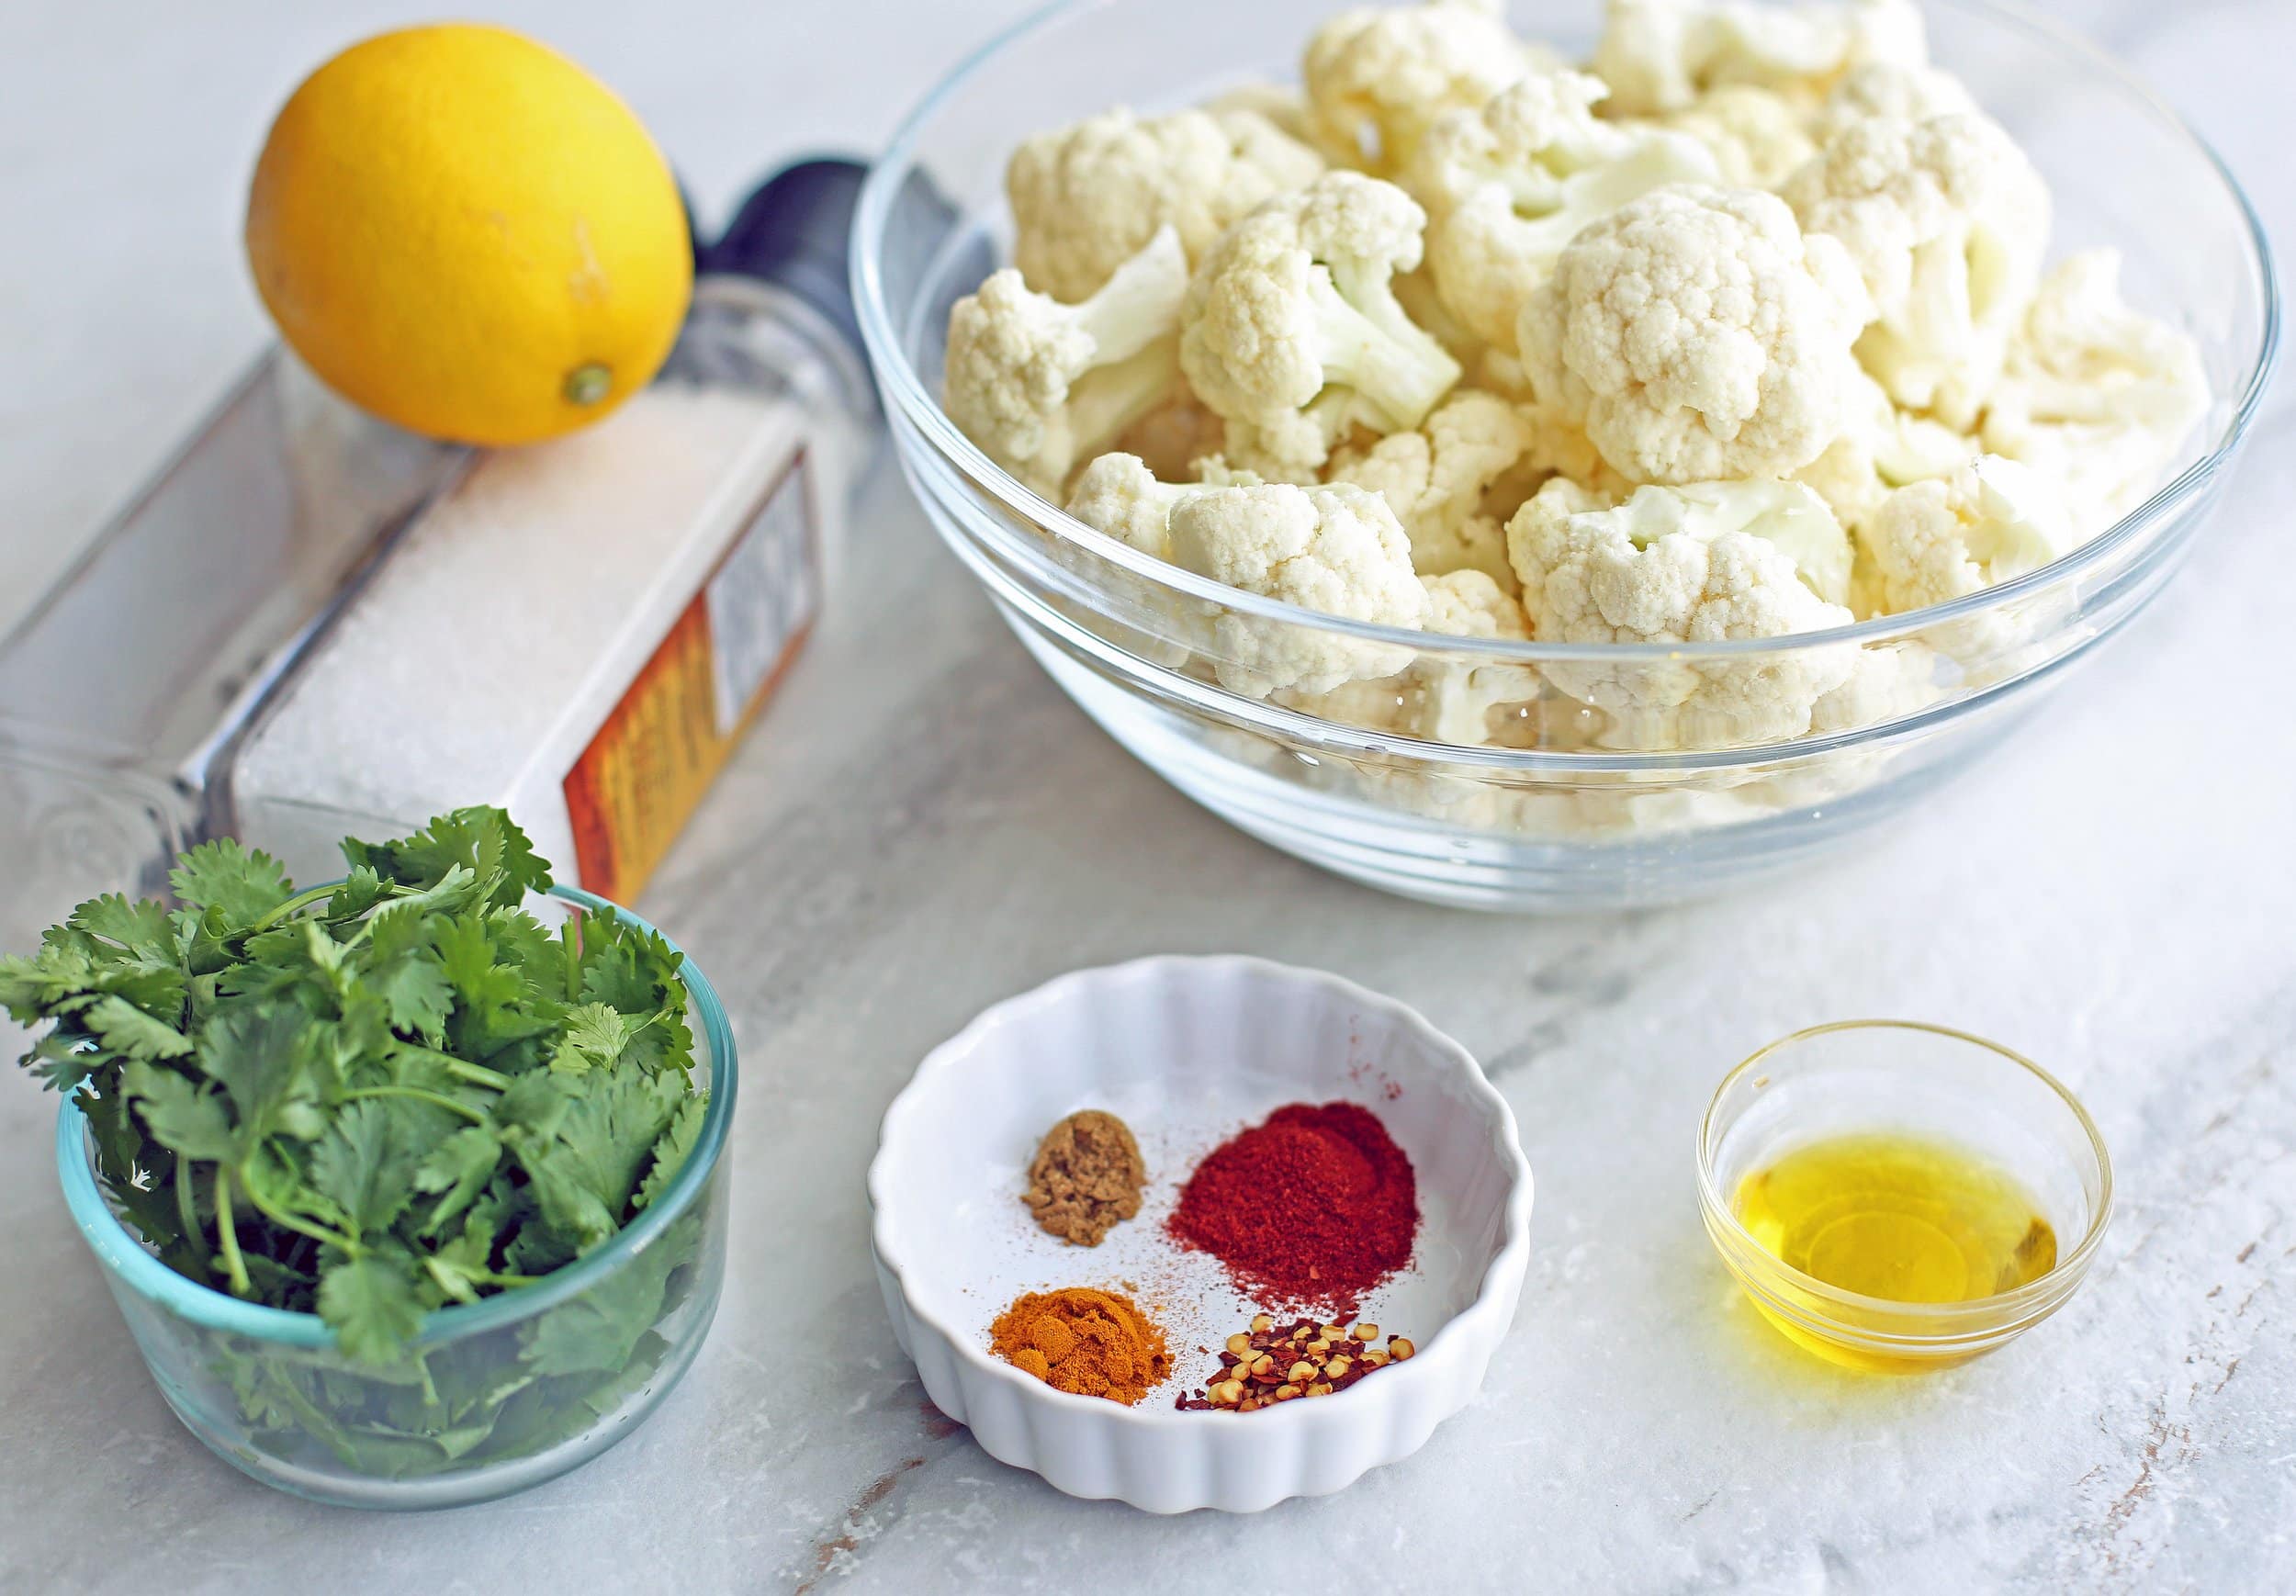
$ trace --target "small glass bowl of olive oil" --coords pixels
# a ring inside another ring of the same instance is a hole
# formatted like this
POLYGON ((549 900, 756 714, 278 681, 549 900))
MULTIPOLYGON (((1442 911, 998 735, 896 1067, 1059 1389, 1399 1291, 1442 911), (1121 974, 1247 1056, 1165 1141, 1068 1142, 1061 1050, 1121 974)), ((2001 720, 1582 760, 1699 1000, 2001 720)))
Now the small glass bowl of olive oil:
POLYGON ((1970 1034, 1907 1021, 1850 1021, 1809 1028, 1771 1044, 1738 1066, 1721 1082, 1700 1130, 1699 1190, 1704 1222, 1725 1263, 1759 1310, 1789 1339, 1824 1359, 1866 1372, 1913 1372, 1957 1365, 1998 1347, 2063 1306, 2083 1278, 2110 1217, 2113 1194, 2108 1152, 2091 1118, 2064 1086, 2028 1059, 1970 1034))

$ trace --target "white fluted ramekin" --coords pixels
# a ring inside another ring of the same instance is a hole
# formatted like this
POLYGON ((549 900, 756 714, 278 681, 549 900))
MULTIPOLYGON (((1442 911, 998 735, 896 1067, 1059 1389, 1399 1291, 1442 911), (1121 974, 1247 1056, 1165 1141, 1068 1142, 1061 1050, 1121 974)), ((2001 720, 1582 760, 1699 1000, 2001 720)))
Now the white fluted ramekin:
POLYGON ((1078 1497, 1118 1499, 1151 1512, 1258 1512, 1288 1498, 1339 1491, 1370 1469, 1408 1456, 1473 1398, 1513 1319, 1526 1267, 1533 1183, 1509 1108, 1467 1051, 1410 1008, 1333 976, 1243 957, 1161 958, 1071 974, 992 1008, 929 1055, 887 1112, 869 1177, 875 1263, 893 1326, 932 1400, 994 1456, 1078 1497), (1375 1291, 1360 1317, 1413 1339, 1419 1353, 1331 1397, 1297 1400, 1246 1415, 1175 1410, 1176 1396, 1206 1382, 1218 1345, 1254 1311, 1209 1257, 1177 1249, 1161 1230, 1179 1183, 1210 1147, 1286 1102, 1341 1099, 1370 1107, 1412 1160, 1423 1220, 1412 1268, 1375 1291), (1124 1288, 1166 1329, 1176 1376, 1133 1408, 1058 1391, 992 1355, 987 1326, 1015 1294, 1063 1286, 1124 1288), (1044 1130, 1085 1107, 1110 1108, 1132 1126, 1150 1167, 1144 1211, 1094 1249, 1071 1247, 1037 1231, 1020 1199, 1026 1166, 1044 1130))

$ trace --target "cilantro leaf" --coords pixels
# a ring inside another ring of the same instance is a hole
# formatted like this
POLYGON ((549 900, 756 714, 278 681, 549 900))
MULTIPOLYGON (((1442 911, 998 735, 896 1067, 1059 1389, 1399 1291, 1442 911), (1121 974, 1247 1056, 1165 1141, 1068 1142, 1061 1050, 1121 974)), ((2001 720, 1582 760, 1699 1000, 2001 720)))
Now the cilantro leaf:
POLYGON ((432 820, 427 826, 404 839, 378 844, 345 839, 343 851, 352 867, 369 867, 387 881, 424 889, 437 884, 459 866, 489 885, 488 901, 514 906, 527 893, 546 890, 551 883, 548 865, 538 857, 525 835, 501 808, 481 806, 459 809, 432 820))
POLYGON ((202 843, 180 855, 169 879, 177 899, 191 909, 219 912, 222 926, 230 931, 246 930, 291 898, 295 892, 278 861, 260 851, 249 850, 234 839, 226 838, 202 843))
MULTIPOLYGON (((179 1017, 186 983, 180 967, 150 952, 123 949, 69 924, 50 928, 37 955, 0 959, 0 1004, 23 1024, 82 1015, 107 995, 166 1025, 179 1017)), ((115 1006, 106 1009, 115 1025, 140 1031, 115 1006)))
POLYGON ((413 1179, 428 1140, 416 1121, 416 1105, 399 1100, 368 1099, 349 1103, 312 1150, 309 1172, 310 1186, 335 1204, 356 1231, 372 1232, 388 1230, 413 1197, 413 1179))
POLYGON ((388 888, 380 874, 370 866, 361 865, 353 869, 330 897, 326 912, 329 919, 340 922, 355 921, 364 916, 386 898, 388 888))
POLYGON ((172 1025, 143 1012, 118 995, 105 995, 88 1007, 81 1017, 108 1050, 135 1061, 180 1058, 192 1051, 192 1041, 172 1025))
POLYGON ((175 928, 163 906, 155 901, 130 902, 118 894, 107 894, 79 905, 72 914, 68 924, 90 935, 153 959, 173 961, 178 949, 175 928))
POLYGON ((563 1120, 569 1106, 569 1095, 563 1087, 562 1078, 536 1072, 517 1078, 496 1102, 493 1111, 494 1121, 505 1130, 535 1141, 547 1141, 563 1120))
POLYGON ((568 1241, 535 1235, 530 1229, 521 1236, 528 1255, 559 1257, 590 1250, 611 1237, 617 1227, 616 1217, 589 1183, 589 1172, 575 1154, 561 1147, 546 1144, 539 1148, 518 1147, 518 1154, 538 1204, 540 1219, 568 1241))
POLYGON ((372 1253, 336 1263, 323 1271, 318 1295, 318 1309, 321 1319, 336 1331, 341 1348, 353 1359, 376 1365, 397 1361, 405 1344, 420 1329, 422 1312, 408 1260, 403 1254, 372 1253))
POLYGON ((310 1098, 315 1095, 307 1077, 307 1055, 301 1043, 310 1019, 300 1008, 280 1005, 237 1007, 217 1015, 206 1027, 200 1038, 201 1061, 208 1075, 227 1091, 236 1118, 242 1152, 281 1126, 291 1100, 310 1098))
POLYGON ((499 961, 486 919, 474 912, 443 918, 436 932, 436 945, 445 975, 456 998, 446 1036, 460 1055, 485 1062, 511 1046, 546 1033, 552 1027, 553 1017, 529 1006, 527 984, 517 971, 499 961))
POLYGON ((648 1245, 589 1290, 537 1317, 527 1333, 520 1357, 542 1374, 553 1376, 618 1371, 627 1362, 638 1340, 648 1332, 662 1311, 669 1274, 691 1253, 662 1238, 648 1245))
POLYGON ((578 978, 569 979, 569 972, 579 972, 579 956, 531 914, 522 910, 497 908, 487 911, 486 923, 500 962, 516 968, 528 988, 530 997, 561 1003, 573 1001, 579 995, 578 978))
POLYGON ((81 1039, 57 1030, 39 1040, 20 1062, 51 1089, 69 1093, 91 1078, 106 1063, 107 1056, 81 1039))
POLYGON ((433 1044, 443 1040, 456 992, 439 955, 431 944, 432 923, 420 915, 396 915, 377 921, 370 939, 370 963, 365 974, 366 987, 385 1004, 392 1028, 416 1035, 433 1044))
POLYGON ((633 1206, 641 1211, 658 1200, 675 1179, 692 1152, 706 1117, 707 1096, 692 1095, 681 1104, 672 1121, 654 1145, 650 1168, 633 1200, 633 1206))
POLYGON ((580 1181, 618 1221, 629 1209, 642 1171, 652 1159, 654 1146, 670 1129, 680 1105, 690 1096, 681 1077, 617 1071, 569 1078, 574 1090, 567 1114, 555 1133, 557 1145, 571 1160, 580 1181))
POLYGON ((433 1147, 416 1170, 413 1179, 416 1189, 426 1194, 442 1194, 422 1232, 431 1236, 468 1205, 490 1179, 501 1155, 501 1143, 488 1126, 468 1125, 452 1134, 433 1147))
POLYGON ((634 1031, 643 1026, 603 1003, 585 1003, 567 1011, 565 1032, 551 1056, 549 1067, 556 1072, 577 1073, 595 1068, 607 1070, 621 1059, 634 1031))
POLYGON ((128 1096, 135 1101, 151 1136, 182 1158, 226 1163, 237 1157, 238 1147, 222 1096, 214 1089, 202 1087, 185 1075, 141 1060, 128 1064, 124 1076, 128 1096))
POLYGON ((578 932, 582 960, 581 996, 590 1001, 603 1003, 624 1013, 644 1015, 660 1008, 666 988, 676 982, 681 960, 662 938, 625 924, 610 912, 591 912, 580 918, 578 932))

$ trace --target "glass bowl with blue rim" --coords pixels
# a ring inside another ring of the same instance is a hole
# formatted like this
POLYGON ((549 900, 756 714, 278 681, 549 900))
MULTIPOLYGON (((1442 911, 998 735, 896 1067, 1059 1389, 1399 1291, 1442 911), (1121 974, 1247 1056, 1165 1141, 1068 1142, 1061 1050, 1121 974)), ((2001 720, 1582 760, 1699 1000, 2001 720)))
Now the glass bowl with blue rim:
MULTIPOLYGON (((219 1456, 256 1479, 312 1500, 368 1509, 439 1509, 507 1496, 576 1468, 630 1433, 651 1413, 691 1366, 714 1320, 725 1273, 729 1170, 726 1144, 737 1082, 737 1052, 721 1001, 690 958, 681 967, 695 1040, 693 1074, 709 1101, 698 1141, 665 1195, 604 1243, 533 1285, 429 1313, 404 1357, 384 1366, 348 1359, 318 1316, 253 1304, 176 1274, 145 1246, 105 1192, 87 1118, 71 1098, 59 1114, 56 1151, 64 1197, 163 1396, 187 1428, 219 1456)), ((636 930, 652 930, 643 919, 580 889, 557 885, 549 894, 569 908, 612 913, 636 930)))

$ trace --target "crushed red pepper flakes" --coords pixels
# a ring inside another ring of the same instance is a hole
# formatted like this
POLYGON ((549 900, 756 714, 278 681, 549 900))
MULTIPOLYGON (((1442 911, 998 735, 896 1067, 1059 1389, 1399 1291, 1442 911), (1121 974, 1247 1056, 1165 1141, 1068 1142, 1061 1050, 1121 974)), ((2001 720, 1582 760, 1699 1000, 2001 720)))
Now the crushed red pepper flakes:
POLYGON ((1252 1412, 1289 1400, 1336 1394, 1391 1363, 1406 1361, 1416 1354, 1410 1340, 1394 1334, 1379 1346, 1378 1325, 1327 1322, 1307 1318, 1280 1326, 1267 1314, 1255 1317, 1247 1330, 1232 1334, 1218 1355, 1220 1373, 1207 1384, 1175 1399, 1177 1411, 1252 1412))

